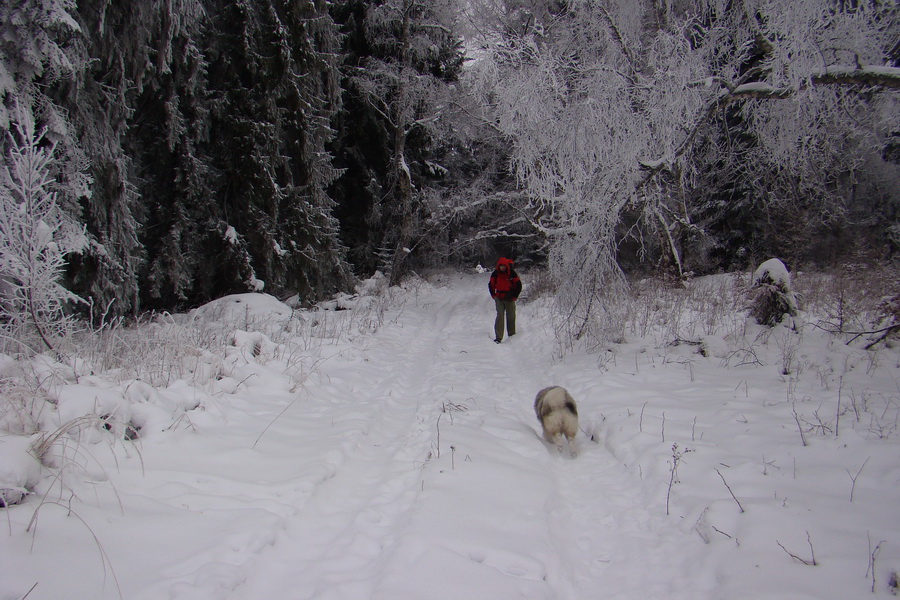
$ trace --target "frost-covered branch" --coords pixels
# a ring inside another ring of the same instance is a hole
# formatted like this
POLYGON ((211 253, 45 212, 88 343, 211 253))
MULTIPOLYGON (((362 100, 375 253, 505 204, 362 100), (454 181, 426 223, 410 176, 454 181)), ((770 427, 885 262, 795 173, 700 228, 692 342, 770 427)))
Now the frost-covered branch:
MULTIPOLYGON (((551 273, 572 292, 559 298, 560 314, 581 323, 586 312, 599 317, 597 293, 607 293, 621 277, 617 260, 625 220, 639 243, 652 239, 657 251, 671 254, 674 268, 681 270, 684 239, 703 232, 691 223, 691 215, 710 213, 701 203, 717 192, 702 192, 702 180, 729 181, 721 197, 733 193, 732 180, 740 179, 739 194, 767 203, 819 203, 822 215, 840 210, 840 190, 834 184, 836 170, 852 178, 856 165, 845 160, 851 144, 871 149, 892 125, 890 97, 885 102, 882 114, 870 110, 878 100, 835 90, 838 85, 863 84, 891 91, 897 87, 897 69, 856 65, 889 63, 888 50, 895 43, 885 24, 891 21, 880 7, 823 13, 820 3, 739 5, 704 2, 677 10, 647 2, 605 3, 589 1, 569 4, 557 20, 546 17, 523 33, 497 32, 502 41, 485 49, 471 69, 475 81, 487 86, 482 94, 490 123, 510 141, 511 171, 541 211, 550 244, 551 273), (854 63, 852 68, 826 67, 854 63), (727 167, 738 172, 717 173, 727 167)), ((573 326, 572 335, 581 338, 585 328, 573 326)))
MULTIPOLYGON (((691 125, 684 139, 671 156, 659 158, 639 160, 639 167, 650 172, 641 185, 646 184, 652 176, 669 168, 673 159, 679 158, 689 150, 699 131, 724 109, 733 102, 746 99, 770 100, 781 100, 793 97, 807 86, 802 86, 798 89, 782 86, 776 86, 763 81, 740 82, 736 84, 731 84, 720 78, 709 78, 706 83, 718 82, 723 88, 706 106, 691 125)), ((892 89, 900 89, 900 68, 892 67, 830 67, 810 75, 809 80, 813 85, 854 85, 877 86, 892 89)), ((744 80, 750 78, 745 73, 744 80)), ((749 75, 756 75, 758 70, 749 75)))
POLYGON ((57 205, 50 169, 55 147, 44 140, 45 131, 37 131, 30 111, 20 107, 16 112, 17 119, 9 136, 9 153, 6 165, 0 171, 0 272, 5 288, 0 299, 3 335, 7 341, 13 340, 22 348, 33 349, 30 339, 35 335, 44 349, 55 350, 55 340, 65 333, 69 323, 64 311, 64 303, 80 299, 64 288, 59 281, 66 262, 65 253, 81 249, 84 237, 68 221, 57 205))

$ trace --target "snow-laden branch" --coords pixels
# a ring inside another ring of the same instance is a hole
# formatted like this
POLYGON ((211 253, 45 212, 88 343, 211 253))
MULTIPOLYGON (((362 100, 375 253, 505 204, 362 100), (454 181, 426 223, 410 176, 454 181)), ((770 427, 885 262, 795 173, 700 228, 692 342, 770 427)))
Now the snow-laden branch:
MULTIPOLYGON (((811 83, 815 85, 834 85, 871 86, 900 89, 900 68, 892 67, 877 67, 873 66, 859 67, 833 66, 814 73, 810 77, 811 83)), ((729 95, 731 99, 751 98, 762 99, 783 99, 794 95, 798 90, 788 87, 771 85, 765 82, 752 82, 739 85, 730 90, 729 95)))
POLYGON ((900 89, 900 68, 883 66, 868 66, 856 67, 832 66, 812 75, 812 81, 817 84, 858 85, 877 86, 895 89, 900 89))
MULTIPOLYGON (((791 98, 800 90, 782 86, 775 86, 765 82, 755 81, 730 85, 720 78, 709 78, 706 83, 717 81, 722 87, 722 91, 708 103, 705 109, 700 113, 683 141, 671 156, 639 160, 639 167, 651 172, 642 184, 647 182, 651 176, 668 169, 674 159, 679 158, 688 150, 700 128, 707 123, 716 114, 732 102, 745 99, 774 100, 791 98)), ((871 66, 859 67, 832 66, 813 74, 809 79, 813 85, 858 85, 900 89, 900 68, 871 66)))
POLYGON ((700 1, 693 9, 671 10, 666 3, 588 1, 570 4, 559 26, 540 35, 512 35, 484 51, 473 66, 474 80, 486 84, 483 105, 493 117, 487 121, 510 140, 510 169, 535 204, 545 207, 548 238, 552 240, 549 261, 554 277, 566 282, 572 293, 559 298, 561 313, 589 318, 620 274, 616 257, 624 219, 634 220, 653 230, 656 244, 670 251, 677 268, 685 231, 695 229, 690 218, 703 210, 703 180, 717 182, 717 170, 735 167, 751 175, 740 194, 773 202, 804 196, 825 208, 843 192, 833 186, 834 169, 851 170, 845 157, 857 148, 874 148, 897 117, 889 115, 896 101, 890 94, 900 84, 900 69, 859 65, 887 64, 891 40, 882 9, 825 13, 818 2, 762 3, 725 9, 718 2, 700 1), (885 94, 843 94, 834 86, 862 85, 885 94))

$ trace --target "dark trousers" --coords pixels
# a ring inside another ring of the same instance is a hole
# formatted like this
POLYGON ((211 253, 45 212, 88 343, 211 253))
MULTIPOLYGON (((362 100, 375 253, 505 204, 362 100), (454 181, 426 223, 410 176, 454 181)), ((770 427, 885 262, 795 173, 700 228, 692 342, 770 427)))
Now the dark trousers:
POLYGON ((505 300, 495 299, 496 312, 495 327, 495 340, 502 340, 504 336, 504 321, 508 335, 513 336, 516 332, 516 302, 512 300, 505 300))

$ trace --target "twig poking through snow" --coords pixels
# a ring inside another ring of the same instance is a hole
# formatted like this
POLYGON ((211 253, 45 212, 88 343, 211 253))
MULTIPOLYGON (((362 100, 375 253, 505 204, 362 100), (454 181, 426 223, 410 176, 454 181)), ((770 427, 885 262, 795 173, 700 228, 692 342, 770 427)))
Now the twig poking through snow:
POLYGON ((870 553, 869 554, 869 562, 866 575, 871 577, 872 584, 870 592, 875 593, 876 589, 876 579, 875 566, 877 555, 879 554, 881 547, 885 540, 880 541, 873 550, 872 547, 869 532, 867 532, 867 537, 869 544, 870 553))
POLYGON ((436 431, 437 429, 436 438, 436 458, 440 459, 440 420, 444 413, 442 411, 438 416, 436 422, 436 431))
POLYGON ((856 482, 863 469, 870 459, 872 457, 868 457, 861 466, 854 477, 848 469, 847 472, 850 477, 852 482, 850 494, 850 502, 852 502, 854 497, 855 488, 856 482))
POLYGON ((809 446, 807 441, 801 424, 799 418, 799 416, 794 406, 792 406, 792 412, 799 431, 803 447, 809 446))
POLYGON ((835 439, 839 438, 839 427, 841 411, 841 406, 843 382, 843 374, 839 378, 839 386, 837 404, 836 414, 835 429, 835 439))
POLYGON ((666 500, 666 515, 670 515, 670 498, 673 485, 678 482, 677 477, 677 469, 684 454, 691 452, 693 451, 685 447, 684 451, 679 452, 677 442, 672 447, 672 456, 670 476, 670 480, 668 486, 666 500))
MULTIPOLYGON (((256 446, 260 440, 265 434, 272 426, 296 401, 298 397, 296 397, 280 412, 276 416, 263 430, 259 435, 250 448, 254 450, 256 446)), ((250 378, 249 376, 241 382, 242 383, 250 378)))
POLYGON ((24 596, 22 596, 21 600, 26 600, 26 599, 37 586, 39 582, 35 582, 33 586, 26 592, 24 596))
POLYGON ((724 477, 718 469, 715 469, 717 473, 722 480, 724 484, 733 498, 737 504, 739 508, 741 513, 744 513, 745 511, 743 507, 735 495, 727 482, 724 477))

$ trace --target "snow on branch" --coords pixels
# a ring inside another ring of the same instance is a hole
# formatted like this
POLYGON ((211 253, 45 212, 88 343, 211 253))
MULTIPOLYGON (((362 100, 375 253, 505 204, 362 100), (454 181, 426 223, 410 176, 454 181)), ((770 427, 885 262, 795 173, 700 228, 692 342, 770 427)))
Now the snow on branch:
POLYGON ((789 97, 796 92, 790 88, 773 86, 764 82, 750 82, 735 87, 728 95, 728 100, 735 99, 749 98, 762 99, 784 99, 789 97))
MULTIPOLYGON (((859 67, 831 66, 812 74, 810 80, 815 85, 856 85, 877 86, 896 89, 900 88, 900 68, 871 66, 859 67)), ((729 97, 733 99, 747 98, 770 99, 784 99, 793 95, 797 90, 792 88, 775 86, 762 82, 748 82, 730 89, 729 97)))
POLYGON ((860 85, 869 85, 900 89, 900 68, 896 67, 876 66, 848 67, 832 66, 812 75, 812 81, 817 84, 860 85))
MULTIPOLYGON (((753 81, 733 85, 719 78, 709 78, 703 82, 708 85, 714 82, 719 83, 723 89, 717 96, 710 100, 686 136, 684 140, 671 157, 639 160, 639 165, 642 170, 650 172, 639 187, 645 184, 657 173, 667 170, 673 158, 678 158, 688 149, 700 127, 710 119, 714 114, 734 101, 745 99, 787 99, 795 95, 798 90, 790 87, 776 86, 760 81, 753 81)), ((876 86, 900 90, 900 68, 875 66, 852 67, 846 66, 830 66, 815 73, 809 78, 813 85, 855 85, 876 86)))

